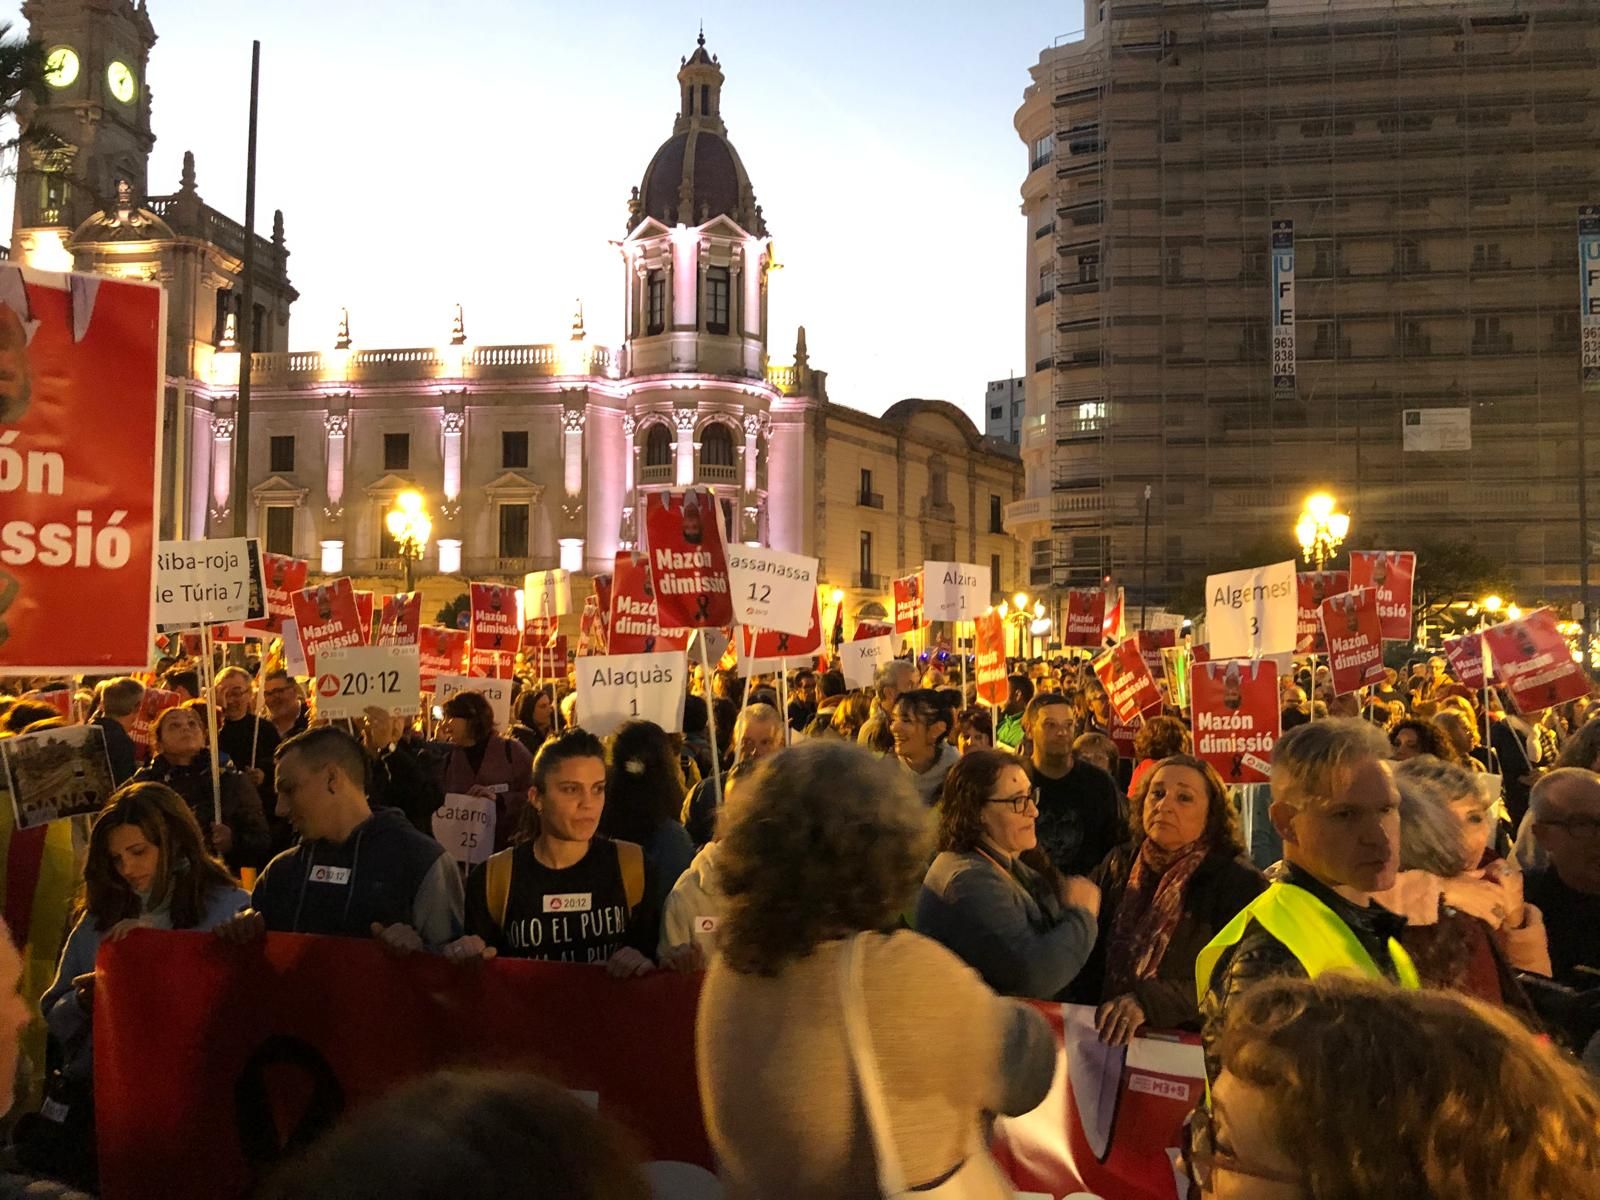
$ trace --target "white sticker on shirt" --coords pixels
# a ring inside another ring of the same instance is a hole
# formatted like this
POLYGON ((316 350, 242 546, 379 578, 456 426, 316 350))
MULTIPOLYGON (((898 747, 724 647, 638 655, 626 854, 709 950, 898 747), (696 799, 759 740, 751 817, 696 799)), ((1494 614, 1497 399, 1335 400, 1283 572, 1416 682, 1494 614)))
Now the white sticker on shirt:
POLYGON ((351 876, 351 868, 317 865, 312 868, 309 874, 309 881, 313 883, 321 883, 342 886, 349 884, 351 876))
POLYGON ((694 919, 694 931, 698 933, 713 933, 717 931, 719 922, 716 916, 702 916, 694 919))
POLYGON ((575 912, 589 912, 592 908, 592 893, 572 893, 570 894, 550 894, 543 897, 542 913, 575 912))

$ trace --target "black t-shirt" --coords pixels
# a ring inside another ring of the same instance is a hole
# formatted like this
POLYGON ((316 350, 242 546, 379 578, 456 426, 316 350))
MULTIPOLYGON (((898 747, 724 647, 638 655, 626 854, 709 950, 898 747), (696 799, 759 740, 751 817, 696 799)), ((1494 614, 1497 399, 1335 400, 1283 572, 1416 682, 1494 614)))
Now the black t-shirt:
POLYGON ((1116 784, 1104 770, 1077 759, 1067 774, 1056 780, 1042 774, 1029 762, 1030 777, 1039 790, 1037 832, 1040 848, 1063 874, 1087 876, 1115 846, 1127 838, 1116 784))
POLYGON ((529 842, 512 848, 512 874, 504 921, 497 924, 488 910, 486 864, 473 869, 466 882, 466 932, 481 937, 502 956, 579 963, 604 963, 622 946, 630 946, 653 958, 659 929, 659 914, 651 907, 648 862, 643 897, 630 911, 616 844, 597 835, 583 859, 564 869, 554 870, 537 861, 529 842))
POLYGON ((1565 884, 1553 866, 1546 869, 1527 872, 1524 881, 1524 896, 1527 903, 1535 905, 1542 913, 1552 962, 1553 977, 1559 982, 1584 991, 1600 986, 1600 978, 1579 973, 1575 968, 1580 964, 1600 970, 1600 896, 1577 891, 1565 884))

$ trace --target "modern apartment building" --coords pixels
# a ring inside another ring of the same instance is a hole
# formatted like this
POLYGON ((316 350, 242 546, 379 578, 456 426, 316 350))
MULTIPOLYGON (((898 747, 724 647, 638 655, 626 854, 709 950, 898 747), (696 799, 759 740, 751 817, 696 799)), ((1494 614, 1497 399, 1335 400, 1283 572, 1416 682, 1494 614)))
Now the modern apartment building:
POLYGON ((1329 487, 1353 514, 1351 545, 1402 548, 1463 540, 1512 565, 1529 597, 1575 599, 1580 559, 1577 418, 1580 392, 1579 207, 1600 204, 1600 4, 1587 0, 1462 3, 1449 0, 1087 0, 1083 36, 1043 52, 1015 120, 1030 164, 1022 190, 1029 253, 1026 409, 1021 445, 1028 496, 1007 510, 1006 524, 1026 545, 1034 588, 1091 584, 1113 574, 1137 602, 1147 536, 1152 605, 1208 571, 1233 567, 1273 536, 1285 546, 1308 489, 1329 487))
POLYGON ((1025 376, 1013 376, 988 382, 984 402, 984 431, 986 436, 1008 442, 1014 446, 1019 445, 1025 409, 1025 376))

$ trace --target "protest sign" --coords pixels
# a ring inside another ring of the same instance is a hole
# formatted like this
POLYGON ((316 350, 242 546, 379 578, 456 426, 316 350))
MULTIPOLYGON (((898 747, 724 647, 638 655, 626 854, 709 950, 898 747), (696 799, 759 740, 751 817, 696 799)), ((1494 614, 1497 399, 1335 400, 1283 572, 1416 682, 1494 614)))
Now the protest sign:
POLYGON ((282 632, 281 636, 285 670, 292 676, 304 678, 310 675, 310 670, 299 635, 297 621, 292 618, 285 618, 282 623, 282 632))
POLYGON ((504 585, 477 583, 470 583, 470 596, 472 645, 475 650, 514 653, 520 644, 521 636, 520 614, 517 606, 515 589, 504 585))
POLYGON ((476 692, 482 694, 489 703, 497 727, 503 729, 510 725, 511 682, 504 679, 483 678, 464 675, 451 675, 439 674, 434 679, 435 705, 442 706, 454 695, 461 692, 476 692))
POLYGON ((155 592, 155 619, 165 629, 177 629, 221 622, 242 621, 249 615, 251 580, 250 540, 243 538, 220 539, 159 543, 155 592))
POLYGON ((991 606, 990 568, 986 565, 928 560, 923 567, 924 601, 924 620, 929 621, 970 621, 991 606))
POLYGON ((682 493, 650 492, 646 507, 648 552, 661 626, 685 628, 728 626, 733 619, 727 563, 715 498, 710 493, 692 490, 682 493))
POLYGON ((160 713, 183 703, 185 696, 181 693, 147 686, 141 697, 140 705, 128 734, 137 746, 143 746, 151 757, 155 752, 153 725, 160 713))
POLYGON ((1234 660, 1194 664, 1190 677, 1193 737, 1196 755, 1214 767, 1228 784, 1269 782, 1272 751, 1282 728, 1277 666, 1271 659, 1250 661, 1234 660))
POLYGON ((1113 711, 1123 722, 1132 723, 1144 712, 1161 704, 1161 695, 1135 640, 1125 639, 1096 659, 1092 667, 1106 690, 1113 711))
POLYGON ((1588 695, 1589 684, 1566 639, 1558 630, 1554 613, 1546 607, 1518 619, 1490 627, 1483 633, 1492 654, 1496 677, 1506 685, 1519 712, 1529 714, 1588 695))
POLYGON ((742 625, 803 635, 809 622, 811 602, 817 587, 818 558, 764 548, 735 545, 727 549, 727 567, 732 599, 734 621, 742 625))
POLYGON ((0 675, 99 674, 146 668, 153 630, 157 500, 161 490, 160 431, 164 387, 165 305, 161 287, 97 276, 48 273, 0 262, 0 535, 0 675))
POLYGON ((1278 564, 1208 576, 1206 583, 1206 629, 1213 659, 1254 658, 1293 653, 1296 640, 1298 587, 1293 559, 1278 564))
POLYGON ((376 592, 355 589, 354 593, 358 616, 358 622, 363 638, 363 644, 371 644, 374 631, 374 618, 376 610, 376 592))
POLYGON ((93 725, 71 725, 0 739, 0 761, 14 808, 16 828, 26 829, 60 819, 96 813, 115 789, 103 729, 93 725))
POLYGON ((1177 630, 1172 628, 1138 630, 1136 637, 1140 652, 1153 676, 1160 678, 1163 672, 1162 653, 1164 649, 1177 646, 1177 630))
POLYGON ((999 707, 1007 702, 1010 690, 1005 642, 1004 622, 998 613, 992 611, 976 617, 974 625, 974 664, 978 700, 999 707))
POLYGON ((421 625, 421 591, 384 595, 381 606, 376 642, 379 646, 408 646, 417 644, 421 625))
POLYGON ((1191 676, 1195 658, 1192 647, 1187 645, 1162 648, 1161 654, 1163 670, 1167 684, 1168 703, 1177 708, 1186 709, 1190 707, 1191 687, 1191 676))
POLYGON ((569 642, 567 635, 556 635, 541 652, 530 652, 527 657, 527 665, 534 678, 540 681, 561 680, 566 678, 570 655, 569 642))
POLYGON ((646 556, 622 550, 616 556, 608 588, 611 606, 607 628, 607 648, 611 654, 650 653, 686 648, 690 630, 684 628, 665 630, 660 626, 659 599, 654 586, 654 573, 646 556))
POLYGON ((421 690, 432 690, 439 675, 457 675, 464 670, 468 635, 465 631, 453 630, 438 626, 425 626, 419 632, 419 677, 421 690))
POLYGON ((326 649, 318 657, 318 674, 316 682, 316 709, 319 719, 354 719, 362 717, 368 707, 376 707, 392 714, 413 715, 419 711, 420 679, 419 654, 416 646, 391 645, 378 647, 356 646, 326 649))
POLYGON ((1102 646, 1106 596, 1104 591, 1099 589, 1072 589, 1067 594, 1066 623, 1062 639, 1063 646, 1097 648, 1102 646))
POLYGON ((433 813, 431 824, 433 837, 457 863, 473 866, 483 862, 493 853, 497 822, 496 798, 454 793, 447 793, 442 806, 433 813))
POLYGON ((490 650, 470 649, 466 674, 472 677, 511 680, 515 673, 515 654, 508 652, 498 652, 490 650))
POLYGON ((1474 632, 1443 640, 1443 649, 1453 674, 1464 686, 1477 690, 1486 686, 1486 660, 1487 648, 1480 633, 1474 632))
POLYGON ((316 673, 317 657, 322 650, 348 646, 358 646, 367 644, 369 626, 362 625, 351 579, 341 577, 329 583, 295 592, 292 599, 297 629, 310 671, 316 673))
POLYGON ((810 666, 811 660, 821 649, 820 609, 817 597, 813 592, 810 628, 805 636, 801 636, 769 630, 754 630, 740 626, 736 631, 740 674, 747 678, 752 674, 772 672, 803 665, 810 666))
POLYGON ((852 633, 852 640, 863 640, 896 633, 893 623, 869 620, 858 620, 852 633))
POLYGON ((1326 653, 1326 646, 1321 627, 1320 611, 1323 601, 1330 596, 1344 593, 1350 590, 1349 571, 1344 571, 1297 572, 1297 616, 1295 652, 1300 653, 1326 653))
POLYGON ((892 587, 894 598, 893 631, 900 634, 906 634, 928 625, 924 603, 923 573, 918 571, 893 580, 892 587))
POLYGON ((1102 626, 1102 644, 1109 642, 1120 642, 1126 635, 1125 606, 1125 592, 1123 588, 1117 587, 1115 601, 1106 612, 1102 626))
POLYGON ((577 672, 577 704, 583 728, 600 737, 610 734, 630 719, 651 720, 668 733, 681 732, 688 667, 686 653, 681 649, 659 653, 593 656, 582 661, 577 672))
POLYGON ((847 688, 852 690, 872 687, 875 681, 876 670, 894 657, 892 635, 841 643, 839 650, 840 665, 847 688))
POLYGON ((548 648, 555 635, 557 619, 553 617, 543 617, 525 616, 521 645, 522 651, 530 657, 536 656, 548 648))
POLYGON ((727 651, 732 639, 732 629, 703 628, 692 631, 687 647, 691 662, 702 661, 713 663, 718 663, 727 651))
POLYGON ((310 566, 309 561, 268 553, 262 555, 265 609, 265 618, 249 622, 250 627, 281 636, 283 620, 293 618, 293 593, 305 588, 310 566))
POLYGON ((1328 598, 1321 606, 1320 617, 1328 650, 1329 664, 1336 695, 1344 695, 1384 679, 1382 655, 1382 631, 1377 609, 1377 591, 1368 586, 1328 598))
POLYGON ((1376 592, 1376 602, 1383 638, 1389 640, 1410 641, 1412 636, 1413 612, 1413 590, 1416 560, 1415 553, 1410 551, 1350 551, 1349 589, 1372 587, 1376 592))
POLYGON ((571 605, 571 574, 562 568, 544 571, 526 573, 524 581, 524 609, 526 618, 554 619, 569 613, 571 605))

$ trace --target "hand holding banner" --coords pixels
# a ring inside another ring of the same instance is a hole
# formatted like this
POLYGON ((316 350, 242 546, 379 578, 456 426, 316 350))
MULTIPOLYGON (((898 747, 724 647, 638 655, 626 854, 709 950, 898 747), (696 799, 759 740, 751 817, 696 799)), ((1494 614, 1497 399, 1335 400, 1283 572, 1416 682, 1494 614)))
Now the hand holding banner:
POLYGON ((449 629, 439 626, 425 626, 418 633, 420 684, 422 690, 432 691, 437 678, 442 675, 455 676, 464 670, 468 635, 466 631, 449 629))
POLYGON ((1062 642, 1065 647, 1099 648, 1103 643, 1102 632, 1105 620, 1105 592, 1100 589, 1073 589, 1068 592, 1067 617, 1062 642))
POLYGON ((1382 633, 1375 588, 1363 587, 1329 598, 1322 603, 1320 616, 1328 649, 1330 668, 1336 695, 1352 693, 1365 686, 1379 682, 1385 677, 1382 656, 1382 633))
POLYGON ((906 634, 925 627, 928 623, 925 612, 923 572, 919 571, 893 580, 892 588, 894 597, 893 631, 900 634, 906 634))
POLYGON ((1443 640, 1443 649, 1455 677, 1466 687, 1477 690, 1486 686, 1486 660, 1487 648, 1480 633, 1474 632, 1443 640))
POLYGON ((1269 783, 1272 752, 1281 730, 1281 712, 1276 664, 1269 659, 1252 661, 1234 660, 1194 664, 1190 677, 1193 737, 1196 755, 1213 766, 1227 783, 1269 783))
POLYGON ((387 595, 383 598, 376 644, 382 646, 390 645, 403 646, 417 644, 421 625, 421 591, 412 592, 387 595))
POLYGON ((349 578, 339 578, 329 583, 294 593, 293 602, 296 624, 311 674, 317 672, 317 655, 325 650, 341 647, 365 645, 368 641, 367 630, 362 626, 354 590, 349 578))
POLYGON ((1213 659, 1256 658, 1292 653, 1296 642, 1297 590, 1295 564, 1292 559, 1278 564, 1208 576, 1206 583, 1207 606, 1205 626, 1213 659))
POLYGON ((660 653, 594 656, 582 660, 577 671, 577 710, 583 728, 600 737, 610 734, 628 720, 650 720, 669 733, 681 731, 688 673, 687 653, 682 649, 660 653))
POLYGON ((1350 590, 1349 571, 1324 571, 1320 572, 1301 572, 1297 574, 1297 624, 1295 649, 1297 653, 1326 653, 1326 648, 1320 621, 1320 608, 1326 598, 1350 590))
POLYGON ((507 586, 474 582, 470 584, 472 646, 475 650, 514 653, 520 644, 521 626, 515 590, 507 586))
POLYGON ((741 625, 794 634, 804 634, 807 630, 812 602, 817 586, 818 558, 764 548, 735 545, 727 550, 727 570, 731 588, 734 620, 741 625))

